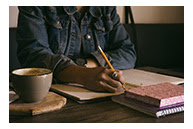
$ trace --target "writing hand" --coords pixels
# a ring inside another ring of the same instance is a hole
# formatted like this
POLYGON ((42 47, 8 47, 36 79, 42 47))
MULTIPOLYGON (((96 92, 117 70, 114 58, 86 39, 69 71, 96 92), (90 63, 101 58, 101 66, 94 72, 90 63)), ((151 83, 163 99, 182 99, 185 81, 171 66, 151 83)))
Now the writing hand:
POLYGON ((65 82, 69 82, 82 84, 83 85, 88 89, 95 91, 102 91, 115 92, 122 88, 122 86, 125 82, 124 78, 121 71, 115 71, 117 72, 117 76, 116 79, 113 79, 112 75, 114 71, 113 70, 102 67, 88 68, 83 67, 79 66, 69 66, 57 74, 57 78, 62 81, 65 82))
POLYGON ((91 90, 98 91, 102 91, 115 92, 121 89, 123 84, 125 83, 125 81, 123 75, 122 76, 122 71, 116 71, 117 73, 116 81, 114 78, 113 80, 112 73, 113 75, 113 70, 102 67, 96 67, 98 68, 87 69, 87 73, 85 77, 82 81, 83 85, 87 88, 91 90))

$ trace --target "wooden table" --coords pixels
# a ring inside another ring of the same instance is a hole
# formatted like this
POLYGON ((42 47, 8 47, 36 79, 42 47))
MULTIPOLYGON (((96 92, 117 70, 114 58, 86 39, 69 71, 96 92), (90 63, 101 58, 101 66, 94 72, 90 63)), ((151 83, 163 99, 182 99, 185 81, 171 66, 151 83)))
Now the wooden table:
POLYGON ((102 101, 93 103, 79 104, 75 102, 72 100, 68 99, 66 105, 60 110, 35 116, 14 116, 10 115, 9 118, 9 122, 12 123, 75 123, 126 123, 183 123, 184 121, 184 113, 179 113, 159 118, 155 118, 140 112, 124 106, 113 102, 109 99, 102 101))

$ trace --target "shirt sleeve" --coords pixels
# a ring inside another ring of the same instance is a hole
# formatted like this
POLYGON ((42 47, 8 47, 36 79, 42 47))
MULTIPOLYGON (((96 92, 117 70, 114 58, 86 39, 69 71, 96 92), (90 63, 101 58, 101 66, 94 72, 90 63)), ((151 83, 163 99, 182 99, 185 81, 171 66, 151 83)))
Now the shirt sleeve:
MULTIPOLYGON (((116 7, 106 7, 106 14, 104 14, 106 18, 103 19, 109 19, 109 17, 112 24, 112 25, 113 26, 108 28, 112 28, 109 32, 107 37, 106 39, 106 43, 108 47, 105 48, 104 51, 107 57, 110 61, 112 65, 115 69, 125 69, 134 68, 136 60, 136 53, 134 48, 134 44, 131 41, 129 35, 122 24, 120 22, 120 18, 118 14, 117 15, 116 7), (107 11, 108 9, 108 13, 107 11)), ((93 55, 100 65, 108 67, 107 63, 105 61, 101 55, 98 51, 91 52, 92 57, 93 55)))
POLYGON ((20 62, 23 67, 36 67, 45 68, 49 69, 53 71, 54 75, 66 67, 72 65, 76 65, 72 60, 67 57, 63 55, 58 54, 54 54, 50 48, 49 47, 47 32, 43 13, 43 7, 28 7, 24 6, 26 7, 19 7, 19 14, 18 21, 17 36, 16 34, 18 46, 17 52, 18 58, 20 62))

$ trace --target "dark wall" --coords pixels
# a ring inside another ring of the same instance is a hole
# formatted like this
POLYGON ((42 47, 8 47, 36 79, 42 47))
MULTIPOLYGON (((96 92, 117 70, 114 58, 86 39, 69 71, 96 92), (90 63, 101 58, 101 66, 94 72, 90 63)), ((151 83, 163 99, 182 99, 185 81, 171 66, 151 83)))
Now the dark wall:
MULTIPOLYGON (((184 66, 184 24, 137 24, 135 25, 136 31, 136 35, 137 39, 136 43, 137 53, 138 57, 136 66, 149 66, 161 68, 166 68, 179 67, 183 68, 184 66)), ((125 25, 126 28, 129 32, 133 40, 133 32, 130 26, 131 25, 125 25)))
MULTIPOLYGON (((137 62, 136 67, 141 66, 149 66, 161 68, 184 67, 184 24, 137 24, 135 26, 136 28, 136 32, 137 42, 136 46, 137 50, 137 62)), ((16 28, 10 28, 9 31, 9 65, 10 71, 21 67, 18 61, 16 53, 17 49, 16 36, 16 28)), ((125 25, 126 28, 131 36, 133 41, 133 34, 131 30, 130 25, 125 25)))
POLYGON ((17 49, 16 36, 16 28, 9 28, 9 72, 10 72, 15 69, 20 68, 21 66, 18 60, 16 53, 17 53, 17 49))

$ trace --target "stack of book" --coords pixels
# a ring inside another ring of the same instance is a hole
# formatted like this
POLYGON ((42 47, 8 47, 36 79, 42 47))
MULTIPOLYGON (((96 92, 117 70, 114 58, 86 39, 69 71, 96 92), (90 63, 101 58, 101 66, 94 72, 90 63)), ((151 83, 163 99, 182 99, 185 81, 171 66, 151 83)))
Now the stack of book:
POLYGON ((147 86, 129 89, 126 90, 124 94, 117 96, 112 97, 112 99, 113 101, 124 105, 132 108, 150 115, 155 117, 159 117, 175 113, 184 111, 184 87, 182 86, 176 85, 169 83, 161 83, 159 84, 151 85, 147 86))

